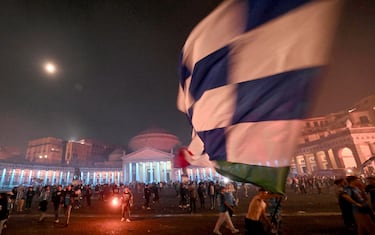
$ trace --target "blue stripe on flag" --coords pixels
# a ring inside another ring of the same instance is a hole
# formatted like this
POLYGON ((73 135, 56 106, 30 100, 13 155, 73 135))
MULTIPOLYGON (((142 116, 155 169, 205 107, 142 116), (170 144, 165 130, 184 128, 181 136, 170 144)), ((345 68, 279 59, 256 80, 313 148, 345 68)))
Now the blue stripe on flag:
POLYGON ((192 125, 192 119, 194 110, 193 107, 190 107, 187 111, 187 113, 186 114, 191 125, 192 125))
POLYGON ((229 47, 224 47, 211 54, 201 60, 195 64, 192 76, 191 84, 189 90, 194 99, 198 100, 206 90, 222 86, 227 84, 227 77, 228 59, 229 47))
POLYGON ((226 154, 227 156, 226 147, 226 138, 225 129, 223 128, 217 128, 219 129, 215 129, 208 131, 199 132, 197 133, 201 139, 205 144, 204 146, 204 150, 209 156, 211 161, 212 160, 226 160, 226 154))
POLYGON ((312 0, 266 0, 256 1, 248 0, 248 17, 246 31, 249 31, 273 19, 278 17, 299 6, 307 2, 309 2, 312 0))
POLYGON ((303 118, 306 112, 311 85, 311 81, 319 71, 318 67, 314 68, 309 68, 286 72, 260 79, 245 82, 238 84, 237 91, 237 103, 235 112, 233 116, 232 124, 243 122, 255 122, 277 120, 284 120, 299 119, 303 118))
POLYGON ((180 54, 180 59, 178 60, 180 60, 179 64, 180 64, 179 71, 180 77, 179 75, 180 79, 180 83, 183 89, 184 87, 185 89, 185 82, 186 80, 191 74, 190 70, 182 63, 183 53, 180 54))

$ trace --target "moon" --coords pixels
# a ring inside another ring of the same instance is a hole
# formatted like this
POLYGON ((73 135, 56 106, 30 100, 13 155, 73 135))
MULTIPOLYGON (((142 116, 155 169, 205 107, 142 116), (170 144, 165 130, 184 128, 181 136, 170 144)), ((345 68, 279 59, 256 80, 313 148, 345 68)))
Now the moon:
POLYGON ((49 74, 55 74, 56 72, 56 68, 55 64, 54 64, 50 62, 49 62, 47 63, 46 63, 44 67, 45 71, 49 74))

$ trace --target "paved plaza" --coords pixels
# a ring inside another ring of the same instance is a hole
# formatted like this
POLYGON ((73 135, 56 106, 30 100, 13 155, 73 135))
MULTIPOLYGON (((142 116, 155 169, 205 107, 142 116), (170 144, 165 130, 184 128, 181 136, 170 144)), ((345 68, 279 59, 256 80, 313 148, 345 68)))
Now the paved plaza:
MULTIPOLYGON (((135 196, 135 203, 132 213, 132 219, 131 223, 121 222, 120 209, 112 207, 109 200, 102 200, 94 199, 89 209, 84 202, 81 208, 73 210, 70 224, 67 228, 63 226, 64 216, 62 215, 59 224, 54 224, 52 214, 52 204, 49 205, 49 217, 42 223, 37 223, 39 214, 36 203, 31 211, 13 213, 9 219, 8 228, 1 233, 7 235, 29 234, 56 235, 74 234, 89 235, 103 234, 107 235, 130 234, 145 235, 149 234, 158 235, 187 235, 191 234, 200 235, 212 234, 218 213, 216 210, 200 209, 199 204, 196 213, 190 214, 188 209, 182 209, 178 207, 179 199, 173 189, 163 189, 160 193, 160 202, 152 205, 150 210, 142 210, 143 199, 141 193, 134 192, 135 196)), ((282 234, 296 235, 301 234, 344 234, 353 235, 345 230, 342 223, 335 195, 332 188, 321 193, 311 192, 305 195, 292 192, 287 192, 287 198, 282 203, 282 234)), ((240 202, 236 212, 232 219, 235 226, 240 230, 240 234, 244 234, 244 217, 249 202, 256 189, 252 189, 247 198, 241 190, 239 192, 240 202)), ((232 234, 223 225, 221 230, 223 234, 232 234)))

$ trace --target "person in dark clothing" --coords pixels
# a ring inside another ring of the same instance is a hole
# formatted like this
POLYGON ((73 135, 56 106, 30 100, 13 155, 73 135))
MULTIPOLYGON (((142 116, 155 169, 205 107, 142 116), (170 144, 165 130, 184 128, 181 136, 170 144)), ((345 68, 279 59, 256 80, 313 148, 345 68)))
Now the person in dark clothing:
POLYGON ((85 192, 85 196, 87 205, 87 207, 91 207, 91 203, 92 191, 91 185, 87 185, 85 192))
POLYGON ((366 185, 365 190, 368 195, 370 199, 372 210, 375 211, 375 176, 371 176, 367 177, 368 184, 366 185))
POLYGON ((143 207, 144 208, 146 208, 148 210, 152 209, 150 208, 150 204, 151 190, 148 185, 149 184, 146 184, 144 190, 145 203, 143 207))
POLYGON ((180 200, 179 207, 183 209, 186 209, 188 205, 187 201, 188 197, 188 191, 187 186, 183 183, 181 183, 180 186, 180 200))
POLYGON ((0 196, 0 235, 1 235, 2 231, 4 227, 4 224, 7 222, 9 214, 8 205, 8 197, 6 193, 1 193, 0 196))
POLYGON ((365 185, 359 177, 353 176, 348 176, 346 179, 349 185, 350 189, 350 196, 353 200, 352 207, 353 214, 357 227, 357 234, 359 235, 370 234, 374 234, 375 228, 375 222, 374 215, 369 204, 367 196, 365 192, 365 185))
POLYGON ((153 199, 153 203, 158 203, 159 201, 159 189, 156 184, 153 184, 152 191, 152 192, 154 195, 153 199))
POLYGON ((206 193, 206 189, 203 182, 200 182, 199 185, 198 190, 197 190, 200 202, 200 208, 203 209, 205 208, 205 203, 206 193))
POLYGON ((39 209, 41 213, 39 218, 38 222, 41 223, 44 221, 47 216, 46 211, 47 213, 48 205, 49 200, 50 202, 51 197, 50 186, 46 185, 41 192, 40 196, 39 197, 39 209))
POLYGON ((353 215, 352 206, 354 203, 353 199, 350 196, 350 189, 347 180, 343 178, 333 181, 336 186, 336 193, 338 200, 338 204, 341 211, 343 222, 347 229, 351 230, 355 230, 356 228, 356 223, 353 215))
POLYGON ((29 187, 26 193, 26 200, 25 209, 27 210, 31 209, 32 202, 33 198, 35 195, 35 190, 34 192, 33 187, 29 187))
POLYGON ((60 185, 58 185, 56 191, 55 190, 52 194, 52 201, 54 208, 54 221, 55 223, 59 223, 59 215, 61 208, 63 204, 64 191, 62 190, 62 186, 60 185))
POLYGON ((189 201, 190 209, 190 213, 195 213, 196 211, 196 203, 198 196, 197 190, 194 183, 190 183, 188 189, 189 196, 190 202, 189 201))

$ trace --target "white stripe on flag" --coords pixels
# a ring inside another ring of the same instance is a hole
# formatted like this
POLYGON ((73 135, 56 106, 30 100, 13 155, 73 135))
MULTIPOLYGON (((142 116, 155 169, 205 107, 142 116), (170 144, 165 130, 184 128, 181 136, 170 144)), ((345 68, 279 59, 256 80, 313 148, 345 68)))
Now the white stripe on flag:
POLYGON ((303 122, 298 120, 294 120, 292 121, 273 121, 254 123, 242 123, 235 125, 226 128, 226 138, 227 161, 230 162, 241 163, 253 165, 260 165, 274 167, 289 166, 290 162, 290 158, 293 154, 295 149, 295 144, 301 133, 300 132, 303 122))
POLYGON ((245 19, 247 16, 246 12, 247 8, 247 1, 225 1, 218 6, 215 10, 195 27, 189 36, 184 46, 183 51, 184 56, 183 63, 192 71, 195 63, 213 52, 226 45, 236 36, 243 33, 246 26, 246 21, 245 19), (228 9, 232 9, 229 12, 228 9))
POLYGON ((339 1, 314 1, 296 9, 234 39, 231 44, 229 68, 229 83, 237 83, 247 81, 302 68, 324 65, 328 63, 330 49, 337 22, 338 9, 337 5, 339 1))
POLYGON ((198 101, 194 105, 194 114, 192 120, 193 125, 196 131, 200 131, 211 130, 211 129, 225 127, 231 124, 235 107, 236 107, 236 92, 237 84, 230 84, 232 85, 225 86, 210 90, 206 91, 198 101))

